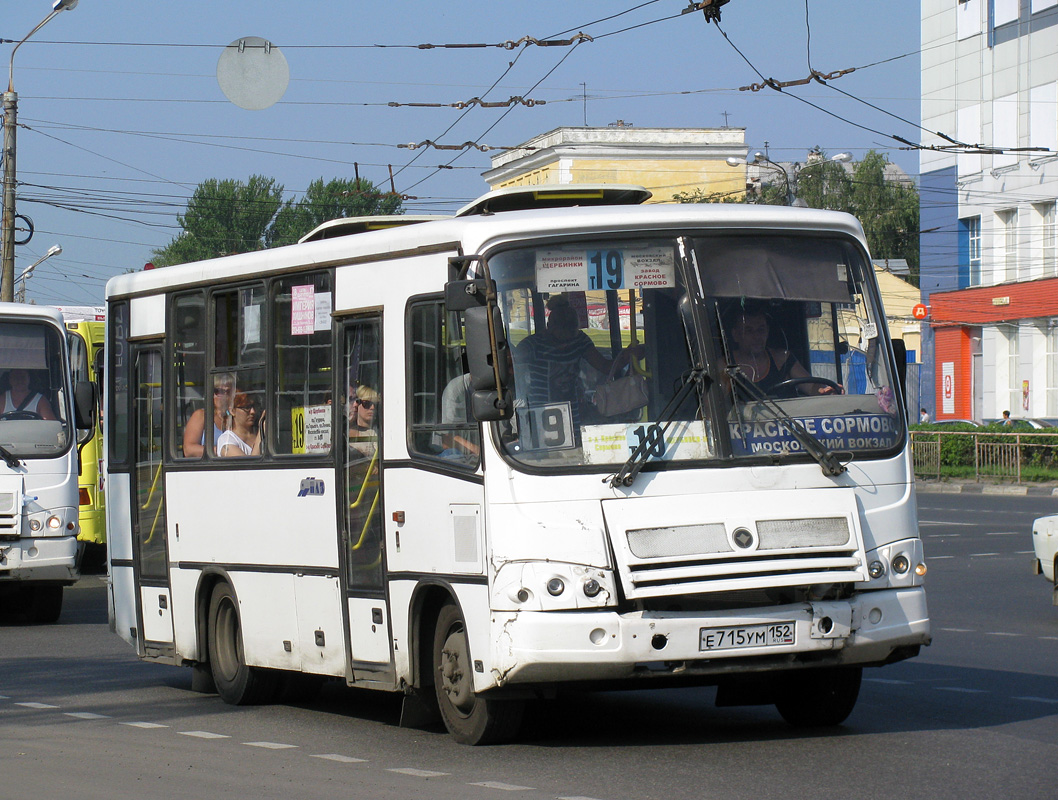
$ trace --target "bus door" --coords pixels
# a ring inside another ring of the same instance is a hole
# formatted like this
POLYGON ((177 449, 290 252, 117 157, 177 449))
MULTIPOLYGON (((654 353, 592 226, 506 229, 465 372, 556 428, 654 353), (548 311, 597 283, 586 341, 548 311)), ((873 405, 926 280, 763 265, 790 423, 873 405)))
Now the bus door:
POLYGON ((133 347, 134 381, 135 390, 132 426, 134 437, 132 449, 134 459, 131 484, 133 547, 134 568, 138 590, 137 613, 140 622, 141 642, 146 655, 159 655, 171 653, 174 641, 168 568, 166 519, 164 498, 165 478, 163 467, 163 413, 162 390, 163 361, 160 345, 133 347))
POLYGON ((380 318, 356 318, 344 324, 341 339, 341 374, 336 376, 340 398, 336 442, 338 453, 340 495, 341 545, 344 555, 344 585, 348 608, 350 660, 354 680, 380 680, 391 673, 390 623, 384 581, 382 466, 381 347, 380 318))

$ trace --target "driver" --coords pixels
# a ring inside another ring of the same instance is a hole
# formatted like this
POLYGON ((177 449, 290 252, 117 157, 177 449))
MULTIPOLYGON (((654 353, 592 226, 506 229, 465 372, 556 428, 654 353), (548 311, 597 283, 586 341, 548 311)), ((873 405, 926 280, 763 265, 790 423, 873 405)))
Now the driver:
POLYGON ((745 377, 765 394, 773 394, 776 388, 785 382, 797 379, 809 379, 796 389, 805 394, 829 394, 835 392, 832 386, 810 383, 812 376, 789 351, 768 346, 770 329, 768 318, 763 308, 748 305, 735 311, 729 326, 729 333, 732 344, 731 354, 745 377))
POLYGON ((30 375, 26 369, 17 368, 11 370, 6 376, 8 387, 0 399, 0 415, 11 414, 18 412, 24 412, 32 417, 50 420, 57 419, 45 395, 32 389, 30 375))

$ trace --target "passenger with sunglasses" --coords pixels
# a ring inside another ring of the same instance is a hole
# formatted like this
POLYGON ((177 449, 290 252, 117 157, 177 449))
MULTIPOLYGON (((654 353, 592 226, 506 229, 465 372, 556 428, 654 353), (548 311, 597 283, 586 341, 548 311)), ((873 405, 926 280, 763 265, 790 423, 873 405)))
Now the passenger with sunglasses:
POLYGON ((222 457, 240 457, 258 454, 260 450, 260 419, 262 410, 260 401, 251 394, 240 392, 235 394, 231 412, 232 427, 221 435, 218 442, 218 454, 222 457))
MULTIPOLYGON (((230 373, 220 373, 215 376, 212 397, 210 401, 213 411, 213 423, 212 452, 217 454, 219 440, 222 434, 230 428, 230 409, 235 388, 235 377, 230 373)), ((182 439, 182 451, 185 458, 200 458, 204 455, 206 442, 206 409, 200 408, 193 412, 185 426, 182 439)))
POLYGON ((348 435, 351 446, 369 458, 373 454, 377 443, 377 429, 375 423, 375 418, 380 398, 378 392, 366 384, 361 384, 354 387, 349 387, 348 394, 348 435))

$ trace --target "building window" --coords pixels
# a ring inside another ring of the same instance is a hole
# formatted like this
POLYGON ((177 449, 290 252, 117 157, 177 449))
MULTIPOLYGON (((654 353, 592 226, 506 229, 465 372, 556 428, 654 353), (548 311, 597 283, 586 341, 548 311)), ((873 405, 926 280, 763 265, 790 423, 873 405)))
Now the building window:
POLYGON ((981 268, 981 216, 976 216, 960 220, 962 239, 960 250, 960 275, 959 288, 982 285, 981 268))
POLYGON ((1019 267, 1018 260, 1018 213, 1017 208, 996 212, 1002 231, 1002 263, 998 265, 995 271, 995 283, 1017 280, 1019 267))
POLYGON ((1011 411, 1012 416, 1016 414, 1021 402, 1021 391, 1018 383, 1019 367, 1019 327, 1015 324, 1006 331, 1008 359, 1007 380, 1008 385, 1007 402, 1005 408, 1011 411))
POLYGON ((1036 208, 1040 216, 1041 226, 1041 255, 1042 277, 1053 277, 1058 275, 1058 257, 1056 237, 1056 203, 1052 202, 1037 205, 1036 208))
MULTIPOLYGON (((1052 327, 1046 334, 1046 366, 1047 372, 1046 395, 1046 416, 1051 417, 1058 416, 1058 328, 1052 327)), ((1053 326, 1058 320, 1052 320, 1053 326)))

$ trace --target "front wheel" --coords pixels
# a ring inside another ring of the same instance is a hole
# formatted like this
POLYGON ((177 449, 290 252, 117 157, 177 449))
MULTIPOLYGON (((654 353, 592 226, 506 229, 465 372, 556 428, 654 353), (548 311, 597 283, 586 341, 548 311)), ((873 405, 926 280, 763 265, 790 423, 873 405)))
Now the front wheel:
POLYGON ((833 668, 819 668, 789 673, 783 681, 780 691, 781 698, 775 704, 778 711, 787 722, 798 727, 826 727, 840 725, 851 713, 857 700, 862 677, 862 667, 837 667, 833 668))
POLYGON ((231 587, 225 583, 220 583, 212 591, 208 621, 208 636, 210 664, 217 693, 227 703, 235 705, 250 705, 269 702, 274 695, 278 684, 278 679, 275 673, 258 668, 247 666, 245 662, 237 600, 231 587))
POLYGON ((473 691, 473 666, 470 657, 464 621, 457 606, 447 602, 441 609, 434 632, 433 651, 433 674, 436 694, 441 715, 450 734, 459 743, 473 745, 495 744, 512 740, 518 734, 524 710, 524 701, 485 699, 473 691))

